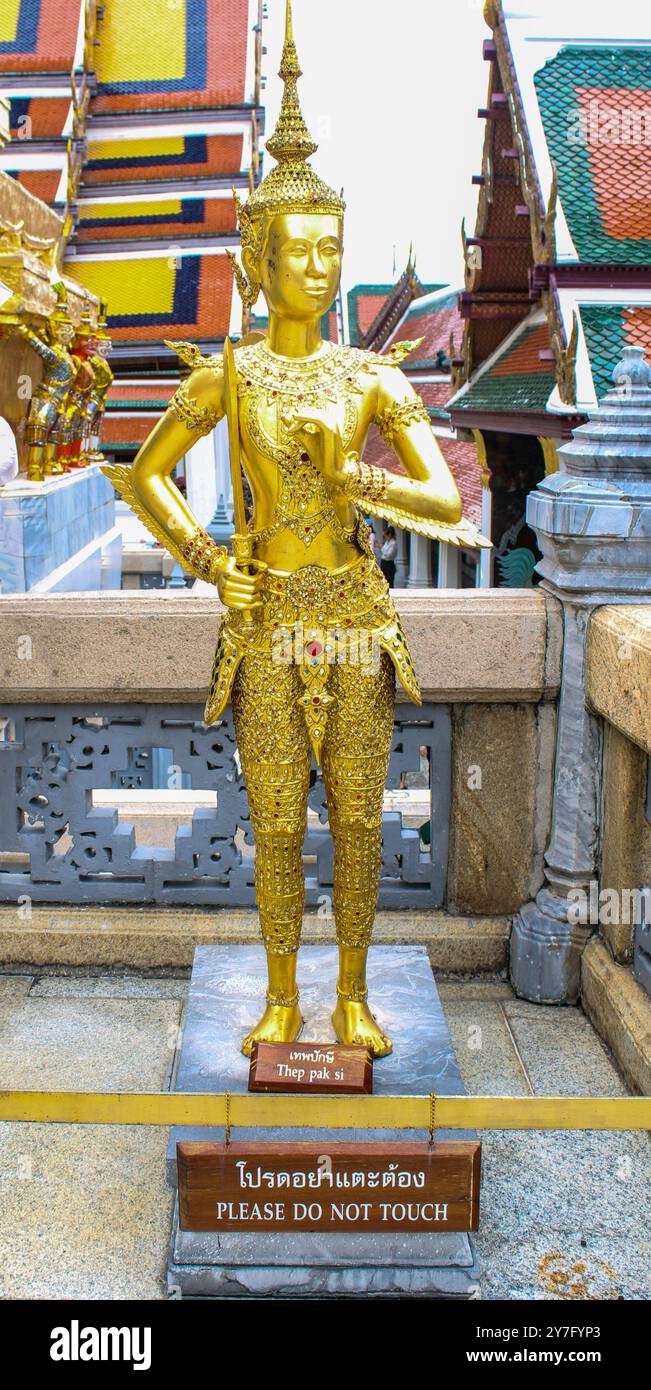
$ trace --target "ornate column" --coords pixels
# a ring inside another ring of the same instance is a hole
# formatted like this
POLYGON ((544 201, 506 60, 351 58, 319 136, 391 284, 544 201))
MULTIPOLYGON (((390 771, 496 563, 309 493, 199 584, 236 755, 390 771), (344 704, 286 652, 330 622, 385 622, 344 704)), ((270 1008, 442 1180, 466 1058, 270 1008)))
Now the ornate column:
POLYGON ((584 674, 585 642, 591 612, 600 604, 651 602, 651 371, 640 348, 628 348, 612 376, 617 385, 603 399, 597 411, 559 451, 559 471, 546 476, 529 498, 526 517, 536 532, 543 557, 537 567, 544 586, 562 602, 564 614, 564 650, 556 751, 551 838, 545 854, 545 884, 515 917, 511 945, 511 979, 518 995, 536 1002, 573 1002, 578 996, 581 953, 594 926, 573 921, 569 891, 582 888, 589 897, 589 884, 596 877, 601 765, 601 728, 586 708, 584 674))
POLYGON ((428 588, 432 587, 430 556, 430 541, 428 537, 412 532, 410 536, 410 558, 407 588, 428 588))
POLYGON ((437 588, 460 588, 460 548, 440 541, 438 550, 437 588))
POLYGON ((407 547, 407 539, 405 531, 397 527, 395 528, 397 548, 395 588, 402 588, 407 586, 408 576, 407 547))
MULTIPOLYGON (((492 538, 492 507, 491 470, 488 462, 486 442, 482 431, 478 429, 472 429, 477 452, 477 462, 480 468, 481 493, 481 518, 480 527, 483 534, 488 537, 492 538)), ((479 561, 477 569, 477 587, 488 588, 492 587, 493 581, 493 551, 489 549, 482 549, 479 554, 479 561)))
MULTIPOLYGON (((481 530, 484 535, 490 538, 492 530, 492 493, 490 489, 490 472, 485 482, 482 476, 482 493, 481 530)), ((493 581, 493 551, 488 549, 482 549, 479 554, 478 575, 478 588, 491 588, 493 581)))
POLYGON ((217 544, 227 544, 233 531, 233 513, 232 490, 228 444, 227 424, 225 418, 219 422, 211 437, 214 454, 214 463, 217 499, 216 507, 211 519, 206 528, 217 544))

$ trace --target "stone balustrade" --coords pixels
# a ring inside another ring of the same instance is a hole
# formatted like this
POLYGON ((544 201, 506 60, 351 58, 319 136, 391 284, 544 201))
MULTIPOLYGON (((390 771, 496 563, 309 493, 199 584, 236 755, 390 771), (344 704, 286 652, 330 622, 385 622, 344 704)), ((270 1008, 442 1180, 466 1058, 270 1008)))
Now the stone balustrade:
MULTIPOLYGON (((201 725, 220 611, 218 596, 168 591, 0 597, 1 703, 5 732, 0 748, 0 789, 5 813, 0 855, 0 900, 10 904, 25 895, 36 902, 243 905, 254 904, 251 837, 229 716, 218 729, 201 725), (142 832, 136 835, 128 812, 129 789, 148 785, 138 778, 152 750, 166 751, 174 786, 185 787, 182 798, 166 793, 168 812, 178 823, 159 841, 143 827, 142 807, 132 809, 142 832), (206 793, 217 791, 217 805, 206 803, 206 793), (198 797, 188 809, 188 783, 198 797)), ((396 594, 423 690, 423 706, 396 704, 396 734, 387 797, 381 906, 490 915, 512 913, 542 882, 542 856, 550 821, 556 700, 560 681, 561 634, 556 600, 538 591, 409 591, 396 594)), ((316 779, 307 836, 308 903, 316 904, 333 879, 322 782, 316 779)))
MULTIPOLYGON (((651 885, 651 780, 650 775, 651 737, 651 605, 607 606, 598 609, 591 620, 586 653, 586 695, 592 710, 603 718, 604 726, 599 890, 602 897, 599 928, 616 961, 624 965, 632 960, 635 947, 635 923, 631 897, 645 885, 651 885)), ((647 970, 651 984, 651 961, 647 970)))
MULTIPOLYGON (((221 609, 216 592, 206 596, 170 590, 67 595, 0 595, 0 699, 4 701, 64 702, 153 700, 176 703, 202 701, 207 693, 221 609)), ((562 633, 556 602, 538 590, 397 590, 395 599, 409 639, 424 699, 432 702, 531 703, 556 697, 559 688, 562 633)))

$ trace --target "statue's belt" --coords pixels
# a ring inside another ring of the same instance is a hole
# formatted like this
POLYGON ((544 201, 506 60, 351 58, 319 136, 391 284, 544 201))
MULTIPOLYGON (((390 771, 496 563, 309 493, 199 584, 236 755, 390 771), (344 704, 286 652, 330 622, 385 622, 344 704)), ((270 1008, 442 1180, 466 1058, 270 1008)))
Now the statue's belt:
POLYGON ((279 666, 296 665, 306 688, 314 687, 316 711, 322 704, 331 668, 339 662, 358 667, 362 673, 377 672, 381 650, 390 656, 402 686, 415 704, 421 700, 416 674, 405 635, 386 582, 374 559, 365 555, 344 570, 334 573, 315 566, 304 567, 287 577, 267 572, 262 612, 250 627, 239 611, 230 608, 222 620, 213 666, 210 692, 204 715, 205 723, 215 722, 226 707, 239 664, 245 656, 270 656, 279 666))

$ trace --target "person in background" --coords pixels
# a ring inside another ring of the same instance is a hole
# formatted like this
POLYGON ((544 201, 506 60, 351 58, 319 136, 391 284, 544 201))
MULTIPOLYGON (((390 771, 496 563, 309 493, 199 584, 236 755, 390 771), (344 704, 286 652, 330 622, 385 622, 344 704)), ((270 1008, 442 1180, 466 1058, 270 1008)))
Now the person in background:
POLYGON ((17 448, 14 432, 6 419, 0 415, 0 486, 13 480, 17 475, 19 470, 17 448))
POLYGON ((394 587, 396 570, 397 546, 394 528, 389 525, 384 527, 382 544, 380 550, 380 567, 390 587, 394 587))

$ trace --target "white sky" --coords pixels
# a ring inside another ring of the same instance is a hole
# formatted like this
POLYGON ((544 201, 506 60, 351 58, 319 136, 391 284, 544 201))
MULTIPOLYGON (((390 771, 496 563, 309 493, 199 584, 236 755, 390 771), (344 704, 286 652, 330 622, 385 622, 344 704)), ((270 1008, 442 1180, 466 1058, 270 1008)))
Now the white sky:
MULTIPOLYGON (((405 268, 410 240, 415 246, 418 273, 423 281, 463 284, 460 226, 463 215, 470 235, 474 230, 478 189, 470 184, 473 173, 480 173, 484 123, 475 113, 486 101, 489 64, 482 59, 482 41, 492 35, 483 18, 483 0, 293 0, 294 30, 304 75, 300 87, 304 116, 320 147, 313 161, 318 172, 338 191, 343 184, 347 204, 343 290, 359 282, 392 282, 394 248, 398 275, 405 268)), ((521 76, 540 65, 558 40, 650 42, 648 0, 618 0, 614 6, 589 0, 509 0, 505 7, 521 76)), ((267 122, 267 136, 274 127, 282 90, 277 74, 283 39, 285 0, 267 0, 269 16, 264 26, 267 122)))
MULTIPOLYGON (((483 19, 483 0, 293 0, 294 31, 303 74, 299 87, 304 117, 320 148, 312 161, 317 172, 338 191, 343 186, 347 204, 343 290, 361 282, 392 282, 394 243, 398 275, 404 269, 411 239, 417 254, 417 272, 424 282, 463 284, 460 221, 465 213, 468 232, 473 232, 478 189, 470 184, 472 174, 480 172, 484 124, 475 113, 485 103, 489 66, 482 58, 482 41, 491 34, 483 19)), ((266 139, 274 129, 282 87, 277 77, 284 27, 285 0, 267 0, 269 16, 263 27, 266 121, 266 139)), ((272 167, 271 157, 265 153, 265 169, 272 167)))

